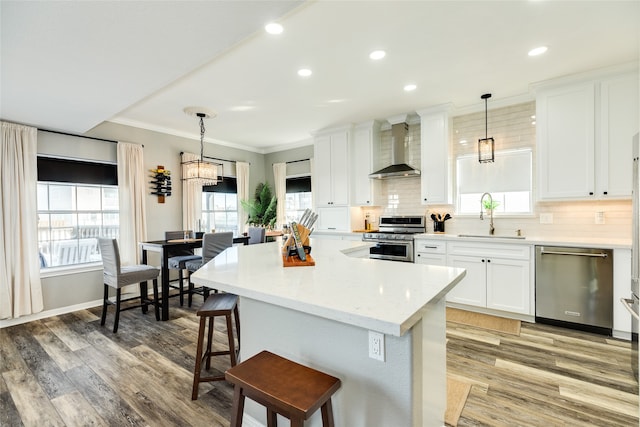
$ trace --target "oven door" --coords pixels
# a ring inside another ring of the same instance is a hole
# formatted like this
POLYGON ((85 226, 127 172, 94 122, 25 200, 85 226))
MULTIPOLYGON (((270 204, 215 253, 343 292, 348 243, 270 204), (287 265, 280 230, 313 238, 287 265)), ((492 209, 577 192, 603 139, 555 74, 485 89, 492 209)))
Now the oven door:
POLYGON ((370 258, 375 259, 389 260, 407 262, 413 262, 413 241, 380 241, 370 248, 370 258))

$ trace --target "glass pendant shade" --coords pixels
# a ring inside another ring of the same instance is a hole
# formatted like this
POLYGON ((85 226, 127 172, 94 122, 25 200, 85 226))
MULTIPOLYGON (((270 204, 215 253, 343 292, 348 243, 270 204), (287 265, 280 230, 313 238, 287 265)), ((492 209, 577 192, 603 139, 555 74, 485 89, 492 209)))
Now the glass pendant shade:
POLYGON ((182 179, 199 184, 204 186, 209 185, 215 185, 219 182, 218 165, 204 160, 192 160, 182 162, 182 179))
POLYGON ((494 140, 492 137, 488 137, 488 120, 487 105, 487 101, 491 96, 491 94, 484 94, 480 97, 485 101, 485 139, 478 139, 478 159, 480 163, 485 163, 494 162, 494 140))
POLYGON ((494 140, 491 136, 491 138, 478 139, 478 153, 479 157, 478 159, 480 163, 494 162, 494 140))

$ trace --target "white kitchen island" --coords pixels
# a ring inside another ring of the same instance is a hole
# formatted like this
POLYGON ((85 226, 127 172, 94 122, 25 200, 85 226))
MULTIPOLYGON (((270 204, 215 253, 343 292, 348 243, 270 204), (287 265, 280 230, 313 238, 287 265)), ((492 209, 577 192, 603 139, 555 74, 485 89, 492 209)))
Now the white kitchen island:
MULTIPOLYGON (((446 343, 445 296, 465 275, 464 269, 365 259, 368 245, 359 242, 312 239, 312 254, 317 264, 312 267, 283 267, 279 242, 229 248, 191 276, 194 283, 240 295, 241 349, 240 359, 245 360, 264 349, 340 378, 343 386, 333 397, 333 408, 337 427, 443 426, 446 403, 446 343), (384 334, 384 361, 369 358, 369 330, 384 334)), ((244 426, 266 425, 266 410, 262 407, 247 399, 244 426)), ((319 410, 306 425, 317 426, 322 425, 319 410)))

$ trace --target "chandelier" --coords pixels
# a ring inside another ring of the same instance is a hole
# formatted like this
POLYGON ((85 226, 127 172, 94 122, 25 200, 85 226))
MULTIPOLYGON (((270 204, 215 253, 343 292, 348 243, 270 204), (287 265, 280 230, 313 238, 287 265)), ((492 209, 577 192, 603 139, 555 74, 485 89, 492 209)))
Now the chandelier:
POLYGON ((198 184, 204 186, 215 185, 223 179, 218 173, 218 169, 223 165, 204 160, 203 150, 203 146, 205 130, 204 119, 207 118, 215 117, 215 113, 199 107, 188 107, 183 110, 188 115, 194 116, 199 118, 200 130, 200 159, 196 160, 187 160, 181 162, 182 170, 182 180, 198 184))

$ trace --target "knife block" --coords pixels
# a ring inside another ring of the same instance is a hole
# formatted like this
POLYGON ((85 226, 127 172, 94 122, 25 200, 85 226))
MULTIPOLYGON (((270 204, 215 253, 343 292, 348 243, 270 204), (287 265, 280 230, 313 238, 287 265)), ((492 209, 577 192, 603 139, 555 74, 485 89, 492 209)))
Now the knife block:
MULTIPOLYGON (((284 243, 282 249, 283 264, 285 267, 298 266, 312 266, 316 264, 310 254, 306 253, 306 261, 302 261, 297 255, 289 256, 289 249, 295 246, 295 240, 292 233, 284 243)), ((309 246, 309 236, 311 231, 305 227, 299 224, 296 224, 303 246, 309 246)))

